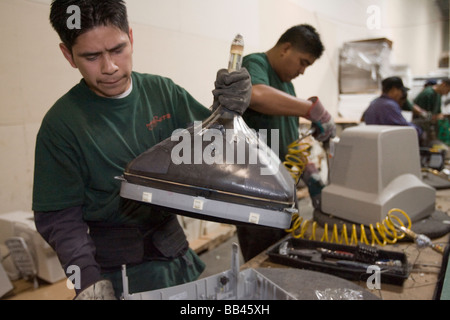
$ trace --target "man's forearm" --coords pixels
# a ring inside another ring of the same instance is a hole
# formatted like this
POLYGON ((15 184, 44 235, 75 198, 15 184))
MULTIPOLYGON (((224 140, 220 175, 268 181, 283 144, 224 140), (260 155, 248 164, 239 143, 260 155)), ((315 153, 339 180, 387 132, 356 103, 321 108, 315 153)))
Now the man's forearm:
POLYGON ((254 85, 252 91, 252 96, 250 106, 250 108, 261 113, 269 115, 278 115, 289 116, 306 117, 313 103, 308 100, 304 100, 288 94, 282 91, 269 86, 260 84, 261 85, 254 85))
POLYGON ((74 207, 54 212, 35 212, 35 222, 37 230, 55 251, 66 274, 68 266, 75 266, 79 267, 81 272, 80 279, 80 288, 75 288, 77 293, 93 283, 102 279, 99 266, 95 260, 95 246, 91 238, 88 233, 88 227, 82 218, 82 211, 81 207, 74 207))

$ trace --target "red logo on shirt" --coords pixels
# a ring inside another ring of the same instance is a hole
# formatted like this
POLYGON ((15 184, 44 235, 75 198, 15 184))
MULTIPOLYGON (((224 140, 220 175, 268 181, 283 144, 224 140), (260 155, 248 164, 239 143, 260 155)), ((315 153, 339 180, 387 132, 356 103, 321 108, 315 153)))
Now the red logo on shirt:
POLYGON ((167 114, 160 117, 158 116, 154 116, 153 120, 150 123, 146 124, 146 126, 148 129, 148 130, 152 131, 159 123, 163 121, 171 118, 171 114, 167 114))

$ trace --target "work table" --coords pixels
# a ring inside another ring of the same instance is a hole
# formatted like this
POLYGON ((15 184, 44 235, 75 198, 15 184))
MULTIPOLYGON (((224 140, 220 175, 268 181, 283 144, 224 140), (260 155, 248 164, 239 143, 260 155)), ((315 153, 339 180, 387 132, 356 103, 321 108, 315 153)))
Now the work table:
MULTIPOLYGON (((431 300, 435 299, 438 286, 442 285, 441 278, 446 276, 446 291, 445 289, 446 299, 450 299, 448 291, 450 291, 450 276, 448 271, 445 275, 445 270, 441 270, 443 265, 443 255, 435 251, 428 247, 424 248, 420 248, 413 242, 407 241, 403 241, 393 245, 376 246, 383 250, 398 252, 402 252, 406 255, 408 262, 412 267, 409 276, 403 283, 403 285, 397 285, 386 283, 382 283, 380 289, 368 289, 366 281, 351 281, 351 283, 357 284, 362 290, 370 292, 375 296, 383 300, 431 300)), ((274 248, 291 236, 287 237, 241 266, 241 269, 252 268, 257 269, 277 269, 292 268, 292 267, 273 262, 268 255, 267 252, 274 248)), ((436 209, 449 214, 450 210, 450 190, 446 189, 444 190, 438 190, 436 196, 436 209)), ((432 240, 433 243, 440 244, 447 248, 450 240, 448 232, 446 235, 432 240)), ((297 290, 307 290, 310 284, 306 283, 304 286, 297 290)))

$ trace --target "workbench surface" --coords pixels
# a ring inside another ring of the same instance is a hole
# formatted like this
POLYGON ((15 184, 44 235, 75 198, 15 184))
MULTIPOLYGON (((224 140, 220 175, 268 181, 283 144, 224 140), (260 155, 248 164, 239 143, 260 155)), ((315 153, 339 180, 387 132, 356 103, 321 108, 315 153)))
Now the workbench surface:
MULTIPOLYGON (((412 242, 400 242, 400 243, 379 248, 385 250, 402 252, 408 257, 408 263, 415 265, 409 276, 404 282, 402 286, 382 283, 380 290, 368 290, 366 282, 360 281, 358 282, 354 281, 350 282, 370 294, 368 296, 374 296, 384 300, 430 300, 435 299, 436 289, 442 279, 441 269, 443 261, 443 256, 429 248, 424 248, 420 249, 412 242)), ((37 289, 33 289, 33 285, 30 281, 20 280, 14 283, 16 294, 4 297, 4 299, 17 300, 69 300, 74 298, 74 291, 67 288, 66 279, 51 285, 43 285, 37 289)), ((242 265, 241 269, 252 268, 262 270, 266 272, 268 276, 274 276, 277 269, 290 268, 270 261, 266 250, 253 259, 242 265)), ((436 203, 436 209, 444 212, 449 216, 450 210, 450 189, 437 190, 436 203)), ((314 287, 314 281, 310 274, 298 274, 296 283, 305 281, 301 279, 308 279, 308 283, 309 287, 314 287)), ((439 243, 446 246, 449 246, 450 234, 432 240, 435 243, 439 243)), ((280 272, 280 274, 290 274, 296 277, 295 272, 280 272)), ((446 285, 450 286, 450 277, 447 273, 446 285)), ((305 285, 298 285, 299 290, 305 290, 305 285)), ((324 275, 325 278, 330 275, 324 275)), ((450 291, 449 287, 446 291, 450 291)))
MULTIPOLYGON (((441 278, 445 276, 450 278, 450 275, 441 274, 441 270, 443 263, 443 255, 429 248, 420 248, 413 242, 405 241, 393 245, 379 246, 379 249, 404 253, 412 267, 409 277, 400 285, 381 283, 381 288, 372 290, 367 287, 366 281, 350 281, 360 286, 364 290, 369 292, 383 300, 430 300, 437 299, 436 294, 437 287, 442 284, 441 278)), ((273 262, 269 258, 267 252, 278 245, 281 241, 278 243, 246 263, 242 265, 242 269, 251 268, 257 269, 264 268, 272 269, 277 268, 292 268, 292 267, 273 262)), ((450 189, 438 190, 436 196, 436 209, 449 215, 450 209, 450 189)), ((433 243, 444 245, 446 248, 449 244, 450 237, 447 233, 446 235, 432 240, 433 243)), ((445 284, 449 285, 448 279, 445 284)), ((290 237, 287 236, 283 241, 290 237)))

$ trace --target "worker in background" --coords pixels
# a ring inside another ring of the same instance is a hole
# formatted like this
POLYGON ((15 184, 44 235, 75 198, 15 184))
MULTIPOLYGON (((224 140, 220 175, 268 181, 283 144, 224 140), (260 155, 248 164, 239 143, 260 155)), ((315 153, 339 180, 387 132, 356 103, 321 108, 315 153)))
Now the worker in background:
POLYGON ((426 85, 422 91, 417 95, 413 102, 416 105, 428 113, 426 120, 420 119, 415 119, 414 122, 421 127, 427 136, 427 145, 434 145, 440 137, 439 133, 441 129, 445 131, 448 126, 448 121, 442 112, 442 96, 446 96, 450 91, 450 79, 446 78, 437 83, 426 85))
MULTIPOLYGON (((428 119, 429 115, 427 111, 426 111, 416 104, 411 102, 408 98, 407 96, 404 101, 401 105, 401 109, 404 111, 408 111, 413 113, 413 118, 416 119, 428 119)), ((436 80, 432 79, 426 81, 422 90, 426 89, 428 87, 433 86, 437 84, 436 80)))
POLYGON ((441 107, 442 107, 442 96, 446 96, 450 91, 450 79, 447 78, 442 80, 438 83, 425 86, 424 90, 419 93, 414 100, 414 103, 424 110, 431 113, 434 121, 443 118, 441 107))
MULTIPOLYGON (((299 136, 299 117, 303 117, 311 121, 316 128, 314 137, 320 141, 325 141, 335 136, 336 130, 335 122, 316 96, 306 100, 297 97, 292 80, 298 77, 322 55, 324 48, 319 35, 312 26, 304 24, 292 27, 284 33, 274 47, 264 53, 253 53, 243 58, 243 65, 250 73, 253 87, 250 105, 243 116, 248 126, 258 131, 265 128, 268 133, 267 142, 270 147, 272 140, 271 136, 272 130, 278 130, 279 140, 279 157, 283 162, 288 151, 288 145, 298 140, 299 136)), ((247 261, 286 235, 285 230, 267 229, 250 226, 238 226, 237 231, 243 257, 247 261)), ((324 185, 316 167, 311 163, 307 167, 302 177, 308 188, 314 206, 320 208, 320 194, 324 185)))
MULTIPOLYGON (((149 205, 121 198, 119 193, 121 182, 114 177, 121 176, 127 163, 162 140, 168 138, 176 128, 185 128, 191 121, 204 119, 212 113, 192 97, 188 92, 166 77, 134 72, 132 68, 133 34, 128 22, 126 6, 122 0, 54 0, 51 5, 50 21, 61 39, 60 49, 71 66, 79 70, 83 79, 56 102, 44 117, 36 141, 33 205, 37 230, 56 252, 68 277, 73 280, 77 299, 115 299, 122 294, 121 265, 126 264, 130 292, 142 292, 180 284, 197 279, 206 266, 190 248, 184 233, 175 215, 149 205), (67 28, 72 6, 78 6, 81 15, 80 28, 67 28), (157 125, 148 126, 156 118, 161 120, 157 125), (73 271, 78 269, 80 274, 74 276, 73 271)), ((244 69, 237 72, 218 70, 214 98, 227 108, 243 114, 250 101, 251 84, 248 72, 244 69)))
POLYGON ((414 128, 420 138, 422 134, 422 129, 414 124, 406 120, 402 114, 401 106, 407 101, 407 95, 409 88, 405 87, 401 78, 397 77, 390 77, 382 80, 382 95, 370 103, 369 107, 365 110, 362 121, 369 125, 382 125, 405 126, 409 126, 414 128))

